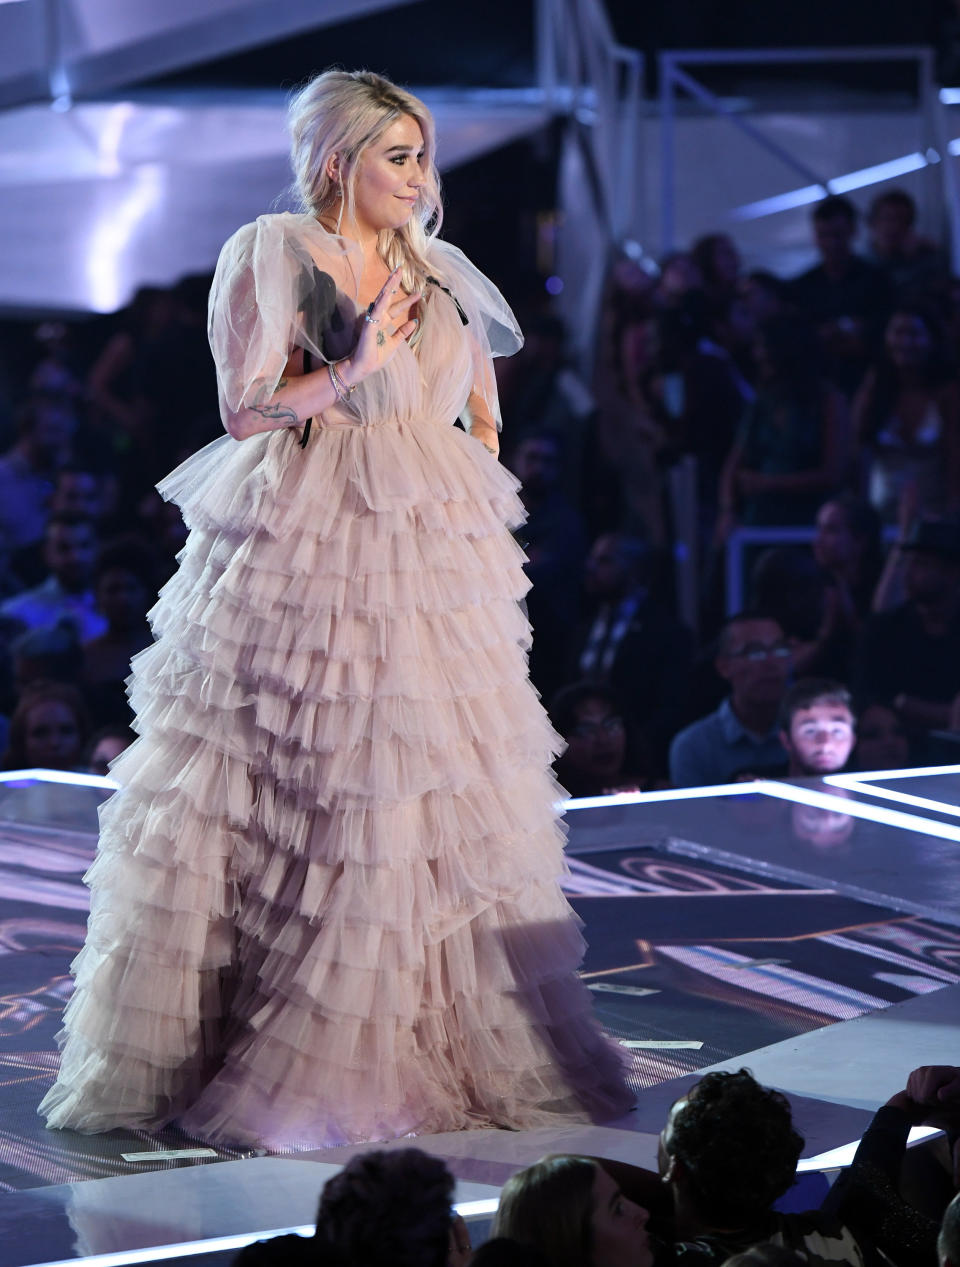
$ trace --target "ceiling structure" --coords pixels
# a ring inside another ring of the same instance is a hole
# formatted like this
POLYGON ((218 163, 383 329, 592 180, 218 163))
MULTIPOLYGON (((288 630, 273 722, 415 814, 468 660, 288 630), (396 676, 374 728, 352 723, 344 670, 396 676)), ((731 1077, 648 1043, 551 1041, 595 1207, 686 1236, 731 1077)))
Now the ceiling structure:
POLYGON ((293 82, 327 63, 356 64, 356 47, 370 49, 367 65, 383 66, 419 91, 437 115, 441 169, 456 166, 540 127, 550 115, 534 77, 533 3, 500 4, 513 18, 511 35, 483 45, 493 32, 489 20, 474 29, 444 0, 113 0, 0 0, 0 308, 108 312, 123 306, 142 284, 169 284, 183 276, 211 270, 220 245, 235 228, 264 211, 289 205, 285 107, 293 82), (442 82, 451 57, 424 58, 424 42, 477 50, 480 63, 496 58, 496 41, 508 52, 498 60, 511 66, 505 86, 463 86, 463 76, 442 82), (421 87, 403 71, 438 65, 439 81, 421 87))

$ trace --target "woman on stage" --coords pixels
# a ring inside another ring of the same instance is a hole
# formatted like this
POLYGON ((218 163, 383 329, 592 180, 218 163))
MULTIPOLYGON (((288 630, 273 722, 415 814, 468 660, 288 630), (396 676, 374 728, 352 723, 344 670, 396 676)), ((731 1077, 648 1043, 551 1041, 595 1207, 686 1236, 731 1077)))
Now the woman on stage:
POLYGON ((563 847, 549 767, 558 744, 526 676, 523 557, 508 530, 523 518, 514 480, 496 461, 499 416, 491 356, 516 351, 521 337, 504 299, 458 250, 434 237, 441 218, 432 118, 421 101, 376 75, 330 71, 315 77, 292 102, 293 161, 304 213, 268 215, 239 230, 222 249, 211 296, 210 332, 228 435, 196 454, 161 484, 191 528, 179 570, 152 613, 156 644, 136 657, 130 690, 140 738, 112 767, 121 788, 103 809, 87 942, 75 964, 76 991, 66 1010, 61 1076, 40 1107, 51 1126, 91 1131, 174 1122, 212 1143, 312 1147, 474 1127, 536 1127, 574 1118, 611 1119, 630 1106, 619 1055, 600 1034, 575 970, 583 949, 577 922, 558 889, 563 847))

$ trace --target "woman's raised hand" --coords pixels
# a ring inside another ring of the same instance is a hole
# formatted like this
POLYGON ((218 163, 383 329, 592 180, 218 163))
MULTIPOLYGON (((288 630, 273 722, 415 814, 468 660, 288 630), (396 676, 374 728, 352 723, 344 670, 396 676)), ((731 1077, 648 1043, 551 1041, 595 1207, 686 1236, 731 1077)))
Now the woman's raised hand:
POLYGON ((349 386, 354 386, 370 374, 380 369, 390 361, 402 343, 415 332, 418 322, 410 314, 410 310, 422 297, 421 293, 405 294, 399 286, 400 267, 391 273, 377 297, 364 314, 361 331, 356 350, 343 366, 341 374, 349 386))

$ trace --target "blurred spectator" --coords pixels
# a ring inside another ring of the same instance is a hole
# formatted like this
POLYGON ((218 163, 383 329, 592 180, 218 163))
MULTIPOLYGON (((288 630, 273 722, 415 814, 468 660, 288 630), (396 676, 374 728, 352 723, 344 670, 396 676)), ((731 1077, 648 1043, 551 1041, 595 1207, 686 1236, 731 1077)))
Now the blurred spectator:
POLYGON ((787 778, 817 777, 837 773, 845 768, 854 745, 856 726, 850 694, 842 684, 829 679, 805 678, 794 683, 786 692, 780 708, 780 728, 781 740, 789 758, 787 778))
POLYGON ((108 465, 123 472, 125 486, 133 484, 137 490, 156 481, 172 464, 173 455, 185 444, 194 449, 196 445, 190 434, 197 420, 209 412, 211 400, 211 362, 202 327, 197 325, 191 306, 183 301, 193 291, 190 285, 172 290, 146 287, 139 290, 125 315, 127 325, 106 343, 88 375, 87 390, 101 438, 112 455, 108 465))
POLYGON ((149 540, 153 549, 157 552, 158 580, 162 583, 173 574, 177 566, 177 556, 186 543, 187 529, 177 503, 164 500, 156 489, 150 489, 141 497, 129 522, 129 526, 137 535, 149 540))
POLYGON ((628 1200, 608 1172, 592 1158, 566 1155, 549 1156, 511 1176, 503 1187, 492 1230, 494 1237, 505 1236, 537 1251, 549 1267, 652 1267, 653 1256, 646 1230, 648 1211, 628 1200))
POLYGON ((882 528, 878 515, 868 503, 850 493, 844 493, 822 504, 816 515, 816 533, 812 547, 815 560, 829 579, 829 585, 836 593, 834 602, 851 622, 862 620, 869 613, 873 593, 881 572, 883 555, 882 528))
POLYGON ((51 516, 46 528, 44 554, 49 573, 46 580, 38 586, 4 602, 0 607, 0 615, 13 619, 28 628, 37 628, 55 623, 64 616, 75 622, 81 643, 96 638, 106 630, 106 619, 97 611, 91 585, 97 548, 96 528, 92 520, 77 514, 60 514, 51 516))
POLYGON ((779 734, 778 713, 791 668, 791 651, 777 622, 765 614, 747 612, 729 619, 721 631, 715 664, 719 673, 730 685, 730 694, 713 713, 691 724, 675 736, 670 748, 670 779, 676 787, 722 784, 745 772, 764 773, 771 770, 782 771, 786 764, 779 734))
POLYGON ((899 308, 886 325, 883 355, 867 374, 853 405, 853 422, 858 442, 869 455, 866 476, 869 498, 887 523, 896 523, 900 501, 908 487, 922 513, 939 514, 960 504, 960 388, 946 358, 942 336, 936 322, 922 310, 899 308))
POLYGON ((41 357, 32 370, 29 380, 30 392, 78 400, 84 387, 77 371, 77 362, 71 346, 71 328, 62 321, 49 320, 40 323, 34 330, 34 340, 41 350, 41 357))
POLYGON ((699 238, 691 248, 690 257, 700 276, 702 290, 712 301, 729 302, 736 293, 741 267, 740 253, 730 237, 723 233, 712 233, 699 238))
POLYGON ((556 762, 557 777, 571 797, 599 796, 616 791, 641 791, 651 784, 645 760, 637 754, 637 738, 613 691, 599 684, 581 681, 562 688, 551 701, 549 712, 552 723, 566 743, 566 748, 556 762))
POLYGON ((654 762, 660 760, 683 712, 686 698, 686 683, 693 654, 693 636, 652 593, 654 554, 643 541, 618 532, 601 536, 592 546, 584 571, 584 589, 593 606, 593 614, 576 632, 570 648, 570 678, 581 678, 608 685, 626 712, 638 722, 654 762))
POLYGON ((952 1201, 945 1212, 938 1238, 937 1244, 939 1267, 957 1267, 960 1262, 960 1193, 952 1201))
POLYGON ((898 301, 916 299, 920 294, 929 293, 945 281, 949 273, 949 264, 945 253, 933 243, 919 236, 916 231, 917 208, 914 199, 903 189, 892 189, 878 195, 871 204, 867 217, 869 244, 866 259, 883 271, 898 301))
POLYGON ((957 1143, 960 1126, 960 1068, 949 1066, 925 1066, 911 1071, 904 1089, 895 1093, 876 1113, 858 1148, 851 1165, 841 1174, 824 1204, 839 1214, 860 1242, 869 1243, 879 1254, 878 1262, 896 1263, 898 1267, 927 1267, 937 1259, 937 1234, 956 1186, 956 1176, 940 1168, 926 1170, 923 1187, 916 1200, 905 1200, 906 1163, 923 1150, 906 1149, 911 1128, 924 1122, 946 1130, 950 1150, 957 1143))
POLYGON ((597 505, 597 482, 595 478, 586 511, 590 533, 594 534, 621 526, 660 542, 663 532, 660 482, 655 458, 662 441, 661 429, 653 417, 643 388, 656 355, 656 326, 652 317, 651 278, 637 262, 622 257, 611 267, 600 324, 595 371, 592 387, 597 403, 596 435, 598 463, 608 469, 606 504, 597 505))
POLYGON ((114 725, 102 727, 89 738, 84 764, 88 773, 102 777, 108 775, 110 763, 136 739, 136 733, 128 727, 114 725))
POLYGON ((17 419, 17 442, 0 460, 0 539, 10 551, 42 540, 48 516, 48 509, 57 471, 68 462, 77 421, 71 401, 62 397, 35 395, 20 409, 17 419))
POLYGON ((742 279, 739 288, 739 294, 749 314, 754 327, 757 328, 772 317, 784 315, 790 310, 789 291, 788 284, 773 274, 763 270, 753 270, 742 279))
POLYGON ((850 396, 859 384, 892 302, 889 285, 883 273, 852 250, 857 226, 857 211, 850 199, 832 195, 815 205, 812 214, 813 233, 821 263, 792 281, 790 291, 792 300, 804 317, 813 323, 823 354, 823 368, 828 379, 846 395, 850 396))
POLYGON ((816 532, 810 556, 788 547, 768 550, 758 560, 751 576, 751 605, 776 615, 793 645, 795 670, 800 675, 816 674, 846 681, 853 678, 855 655, 864 621, 869 614, 882 563, 881 520, 870 504, 846 492, 824 503, 816 513, 816 532))
POLYGON ((794 653, 795 668, 797 651, 808 647, 816 636, 824 608, 825 579, 811 552, 800 547, 778 546, 762 550, 749 572, 748 608, 765 611, 777 620, 794 653))
POLYGON ((88 726, 86 711, 80 693, 72 686, 62 683, 40 681, 33 684, 23 692, 10 720, 9 743, 1 767, 7 770, 34 768, 74 771, 80 770, 88 726))
POLYGON ((125 723, 130 717, 124 686, 133 656, 151 644, 152 637, 146 614, 156 599, 156 563, 150 550, 135 537, 126 537, 105 545, 98 557, 95 572, 95 594, 97 609, 107 621, 107 629, 101 636, 84 643, 82 678, 86 696, 96 724, 125 723))
POLYGON ((655 300, 658 308, 667 309, 680 306, 690 292, 702 288, 703 280, 698 267, 690 252, 676 251, 665 256, 660 263, 660 275, 655 291, 655 300))
POLYGON ((51 680, 75 685, 79 679, 82 667, 83 657, 76 624, 68 617, 62 615, 55 623, 24 631, 11 641, 14 682, 19 692, 37 680, 51 680))
POLYGON ((582 516, 559 487, 563 453, 559 438, 545 431, 522 435, 506 463, 521 483, 520 496, 528 517, 518 534, 528 555, 525 570, 532 587, 527 599, 528 614, 533 628, 533 646, 530 659, 531 678, 542 695, 549 696, 564 679, 564 643, 579 614, 579 572, 586 546, 582 516))
POLYGON ((78 464, 64 465, 58 470, 50 502, 50 513, 80 515, 93 520, 98 520, 104 512, 104 492, 102 478, 98 472, 78 464))
POLYGON ((414 1148, 391 1150, 376 1150, 353 1157, 340 1172, 326 1182, 320 1198, 314 1245, 323 1263, 328 1253, 345 1264, 367 1267, 445 1267, 450 1247, 451 1214, 454 1180, 443 1161, 414 1148))
POLYGON ((857 730, 857 742, 854 754, 854 766, 861 771, 874 771, 906 768, 911 765, 909 743, 903 723, 895 710, 884 703, 872 700, 860 709, 857 730))
POLYGON ((470 1267, 549 1267, 546 1260, 532 1245, 524 1245, 517 1241, 503 1236, 498 1236, 487 1241, 476 1250, 470 1260, 470 1267))
POLYGON ((709 1072, 674 1104, 660 1139, 659 1169, 673 1196, 676 1237, 673 1261, 680 1267, 712 1267, 756 1244, 769 1241, 802 1254, 808 1264, 844 1263, 863 1267, 864 1257, 852 1233, 835 1218, 816 1211, 787 1215, 774 1211, 774 1203, 792 1186, 803 1140, 793 1126, 789 1102, 779 1092, 761 1087, 745 1068, 737 1072, 709 1072))
POLYGON ((951 703, 960 692, 960 522, 944 520, 938 521, 917 520, 900 548, 908 558, 905 581, 908 599, 892 610, 873 614, 865 624, 859 662, 857 694, 889 704, 913 735, 949 725, 951 703))
POLYGON ((521 353, 505 362, 498 376, 504 416, 511 416, 517 434, 528 431, 549 432, 557 437, 564 459, 563 468, 556 473, 559 486, 572 503, 578 507, 586 462, 593 457, 587 450, 595 404, 589 389, 572 366, 566 352, 566 332, 563 322, 557 317, 541 314, 532 318, 525 326, 525 342, 521 353))
POLYGON ((809 524, 824 496, 834 491, 841 480, 847 446, 844 402, 819 377, 816 345, 810 328, 799 318, 786 315, 769 319, 757 333, 756 354, 759 376, 756 399, 748 408, 739 433, 725 461, 720 482, 720 513, 717 536, 723 541, 738 520, 748 525, 769 524, 809 524))
POLYGON ((331 1255, 322 1255, 318 1252, 314 1239, 290 1233, 254 1242, 242 1248, 231 1261, 231 1267, 350 1267, 331 1255))

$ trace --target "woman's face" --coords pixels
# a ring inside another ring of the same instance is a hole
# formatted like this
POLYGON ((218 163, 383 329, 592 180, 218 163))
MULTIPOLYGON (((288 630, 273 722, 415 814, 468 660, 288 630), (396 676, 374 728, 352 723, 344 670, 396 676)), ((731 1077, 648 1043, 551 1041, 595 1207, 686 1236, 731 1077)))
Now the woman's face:
POLYGON ((413 215, 425 177, 423 165, 425 161, 424 140, 420 126, 414 118, 405 114, 390 124, 378 140, 363 150, 358 160, 354 180, 354 217, 357 228, 363 234, 401 228, 413 215))
POLYGON ((841 506, 834 502, 828 502, 819 509, 816 518, 816 535, 813 542, 813 553, 818 565, 828 571, 839 569, 847 566, 856 560, 860 552, 857 540, 850 531, 846 516, 841 506))
POLYGON ((887 325, 885 337, 886 349, 895 366, 906 369, 920 367, 926 364, 929 358, 931 349, 931 339, 929 330, 922 318, 916 314, 900 312, 893 315, 887 325))
POLYGON ((77 719, 70 707, 60 700, 41 700, 28 710, 25 731, 25 754, 28 768, 69 769, 76 765, 79 758, 81 737, 77 719))
POLYGON ((653 1257, 646 1229, 649 1216, 648 1211, 625 1198, 615 1182, 601 1167, 596 1166, 593 1186, 592 1231, 593 1252, 591 1267, 651 1267, 653 1257))
POLYGON ((577 709, 575 723, 566 737, 567 747, 563 764, 595 779, 616 779, 621 773, 625 755, 626 737, 622 718, 602 699, 585 699, 577 709))

